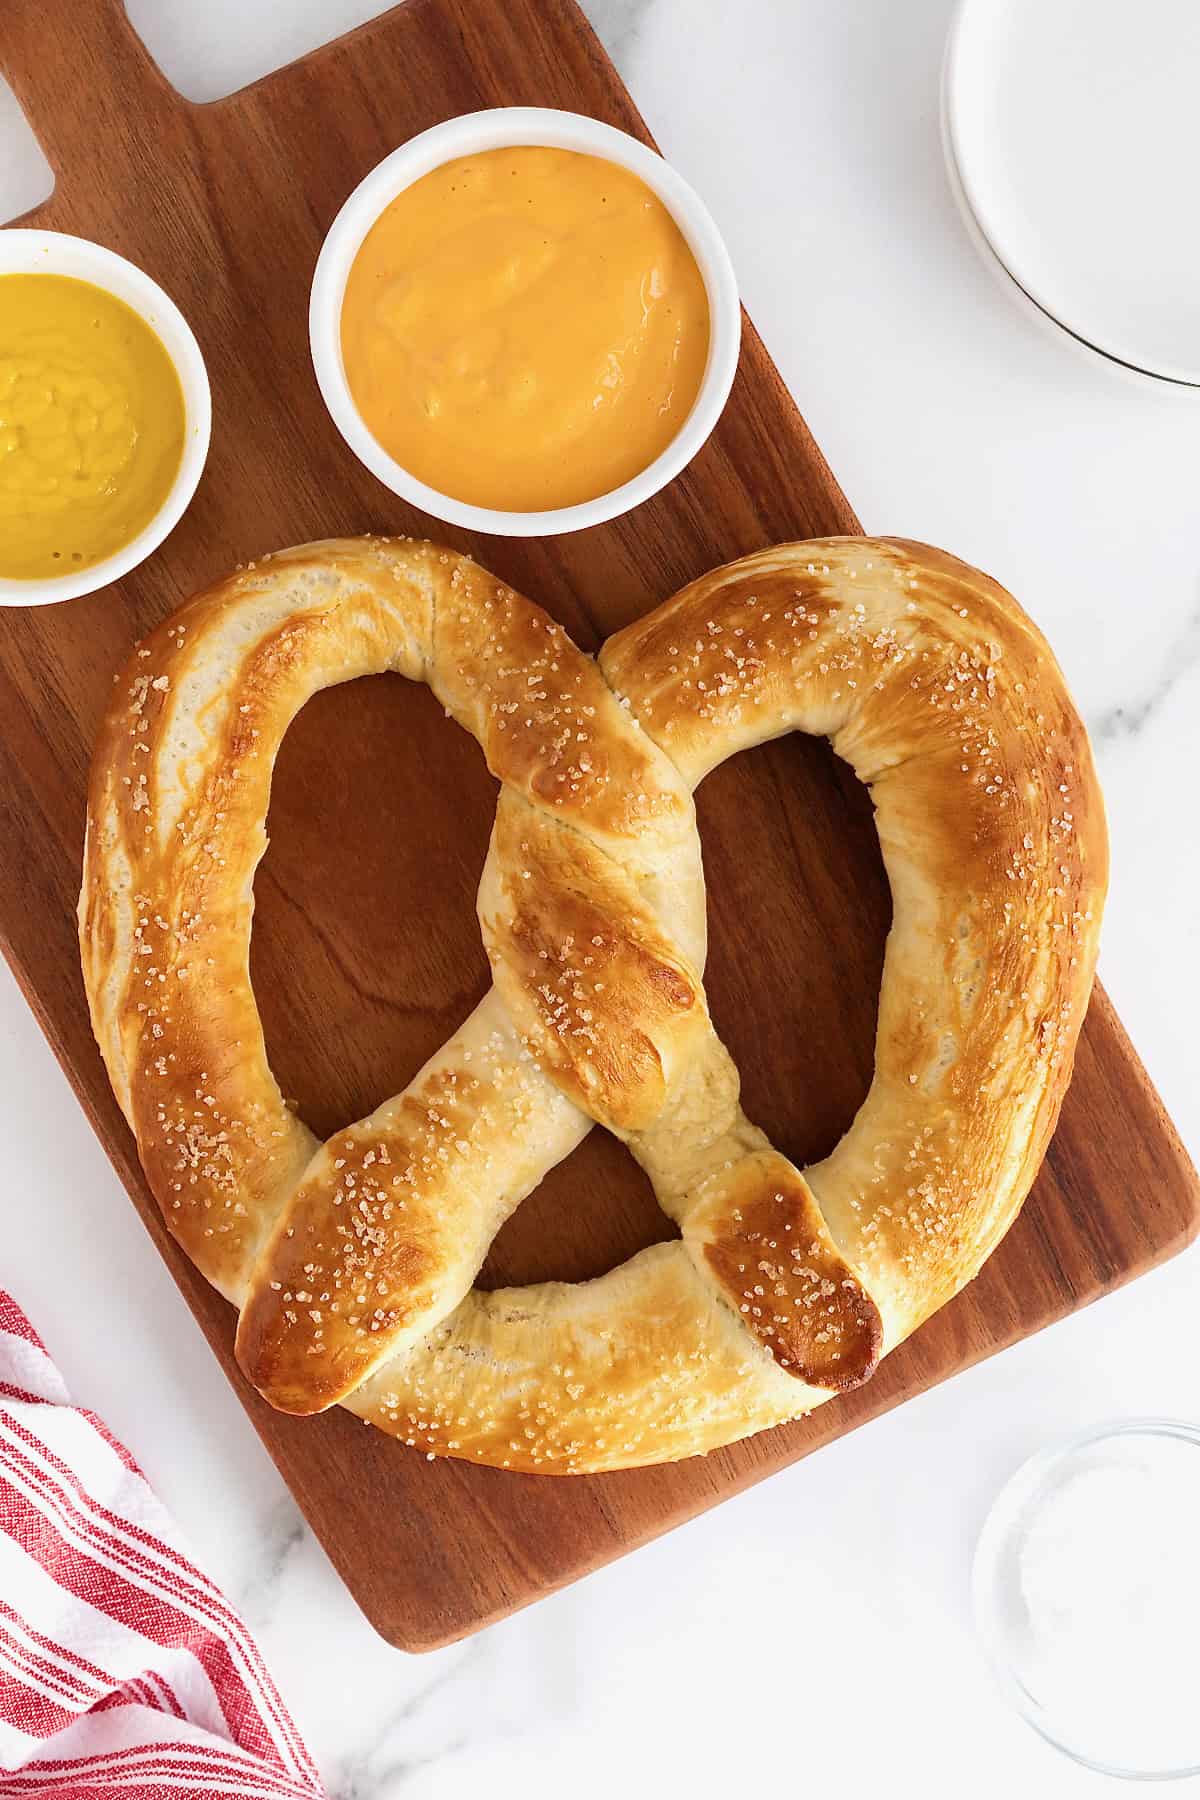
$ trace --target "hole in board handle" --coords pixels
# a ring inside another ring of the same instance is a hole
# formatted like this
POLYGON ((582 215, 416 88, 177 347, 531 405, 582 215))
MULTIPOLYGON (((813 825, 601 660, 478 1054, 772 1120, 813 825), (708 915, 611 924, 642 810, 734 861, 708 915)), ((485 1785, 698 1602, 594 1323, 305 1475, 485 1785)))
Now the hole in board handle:
POLYGON ((30 123, 8 84, 0 76, 0 224, 10 224, 50 198, 55 188, 54 172, 41 147, 30 123))
POLYGON ((128 20, 165 77, 186 100, 199 104, 219 100, 334 40, 392 8, 396 0, 291 0, 283 7, 278 0, 240 0, 224 8, 232 29, 214 30, 213 7, 198 6, 195 0, 126 0, 128 20))

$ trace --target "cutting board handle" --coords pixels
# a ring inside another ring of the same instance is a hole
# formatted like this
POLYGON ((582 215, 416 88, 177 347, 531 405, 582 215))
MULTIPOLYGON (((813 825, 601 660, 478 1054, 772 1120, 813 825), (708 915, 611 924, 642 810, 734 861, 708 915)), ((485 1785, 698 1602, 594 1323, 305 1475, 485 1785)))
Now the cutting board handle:
POLYGON ((186 104, 161 74, 129 20, 122 0, 0 0, 0 72, 8 80, 58 179, 69 179, 72 171, 92 163, 117 180, 136 157, 138 147, 162 130, 166 114, 186 104))

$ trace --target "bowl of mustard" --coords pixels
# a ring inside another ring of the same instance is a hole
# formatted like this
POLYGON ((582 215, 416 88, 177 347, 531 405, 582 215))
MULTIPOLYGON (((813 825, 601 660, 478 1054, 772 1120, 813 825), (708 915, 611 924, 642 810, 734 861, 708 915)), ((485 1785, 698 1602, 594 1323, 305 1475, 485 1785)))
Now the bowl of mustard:
POLYGON ((212 404, 204 362, 194 336, 177 307, 153 280, 125 258, 85 239, 32 229, 0 229, 0 605, 25 606, 65 601, 94 591, 122 577, 152 553, 178 521, 195 490, 207 456, 212 404))
POLYGON ((721 414, 737 368, 741 309, 729 256, 709 212, 685 180, 658 155, 624 132, 582 115, 541 108, 503 108, 460 116, 422 133, 385 158, 348 197, 327 235, 315 271, 310 300, 310 343, 318 385, 336 427, 355 454, 389 489, 430 515, 468 529, 503 535, 549 535, 591 527, 629 511, 665 486, 700 450, 721 414))

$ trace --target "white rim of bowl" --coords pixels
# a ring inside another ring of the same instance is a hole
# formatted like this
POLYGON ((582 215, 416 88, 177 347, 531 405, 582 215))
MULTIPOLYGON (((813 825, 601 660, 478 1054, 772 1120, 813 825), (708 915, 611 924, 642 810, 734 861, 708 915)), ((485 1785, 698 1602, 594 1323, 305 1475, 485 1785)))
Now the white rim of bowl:
POLYGON ((1200 386, 1197 374, 1147 366, 1125 351, 1093 339, 1059 315, 1039 293, 1039 283, 1024 271, 986 221, 988 212, 968 171, 969 158, 965 155, 960 74, 965 42, 980 0, 957 0, 949 28, 942 65, 940 106, 943 153, 955 199, 977 249, 1026 303, 1033 314, 1091 355, 1146 382, 1193 390, 1200 386))
POLYGON ((996 1622, 992 1596, 993 1578, 1016 1512, 1036 1503, 1052 1470, 1076 1454, 1114 1438, 1129 1436, 1166 1436, 1181 1439, 1200 1449, 1200 1424, 1168 1416, 1124 1416, 1053 1439, 1022 1461, 995 1494, 977 1539, 971 1567, 971 1609, 976 1636, 996 1684, 1017 1715, 1055 1749, 1084 1768, 1119 1779, 1152 1782, 1186 1779, 1200 1775, 1200 1762, 1185 1768, 1142 1770, 1091 1758, 1085 1751, 1057 1733, 1019 1677, 996 1622))
POLYGON ((628 512, 658 492, 688 465, 711 434, 724 408, 737 369, 742 320, 736 280, 728 252, 708 210, 690 185, 665 160, 627 133, 584 115, 544 108, 498 108, 458 116, 417 135, 386 157, 354 188, 328 231, 314 272, 309 309, 310 345, 318 386, 334 424, 355 455, 387 488, 425 513, 468 530, 506 536, 547 536, 589 528, 628 512), (340 313, 349 269, 368 232, 390 202, 417 179, 456 157, 516 146, 559 148, 597 156, 631 170, 658 196, 680 228, 704 279, 710 318, 709 352, 701 385, 689 415, 663 453, 628 483, 588 501, 560 509, 531 512, 493 510, 461 501, 425 485, 388 454, 369 431, 351 396, 341 356, 340 313))
POLYGON ((184 448, 175 478, 161 506, 140 533, 116 553, 73 574, 33 579, 0 577, 0 606, 24 607, 57 603, 90 594, 116 581, 147 559, 171 532, 192 499, 205 465, 211 436, 211 393, 204 359, 187 320, 168 294, 134 263, 99 244, 68 234, 22 227, 0 229, 0 274, 44 273, 68 276, 92 283, 130 306, 159 337, 179 377, 185 405, 184 448))

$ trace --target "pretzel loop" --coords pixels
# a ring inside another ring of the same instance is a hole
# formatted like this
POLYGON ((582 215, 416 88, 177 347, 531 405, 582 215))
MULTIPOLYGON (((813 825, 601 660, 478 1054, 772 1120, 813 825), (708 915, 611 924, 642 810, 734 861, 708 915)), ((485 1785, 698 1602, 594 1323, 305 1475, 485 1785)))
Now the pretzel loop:
POLYGON ((308 545, 253 565, 193 601, 140 646, 117 688, 94 760, 79 928, 95 1032, 159 1206, 188 1255, 239 1308, 238 1361, 273 1405, 302 1414, 340 1402, 420 1448, 538 1472, 598 1470, 692 1454, 790 1418, 869 1376, 881 1357, 969 1279, 1015 1217, 1054 1125, 1090 985, 1106 874, 1104 822, 1086 739, 1046 645, 1003 589, 941 553, 892 540, 832 540, 783 547, 715 571, 586 658, 547 616, 463 557, 402 539, 308 545), (477 737, 501 789, 477 906, 495 986, 402 1094, 320 1145, 288 1108, 270 1071, 248 969, 254 870, 263 851, 273 758, 289 722, 318 688, 384 669, 427 682, 450 714, 477 737), (737 1075, 706 1010, 703 875, 690 789, 724 756, 792 728, 826 734, 872 790, 895 909, 884 967, 874 1085, 852 1128, 826 1163, 802 1173, 740 1111, 737 1075), (597 1120, 624 1140, 683 1232, 596 1281, 482 1293, 471 1285, 499 1225, 597 1120))

